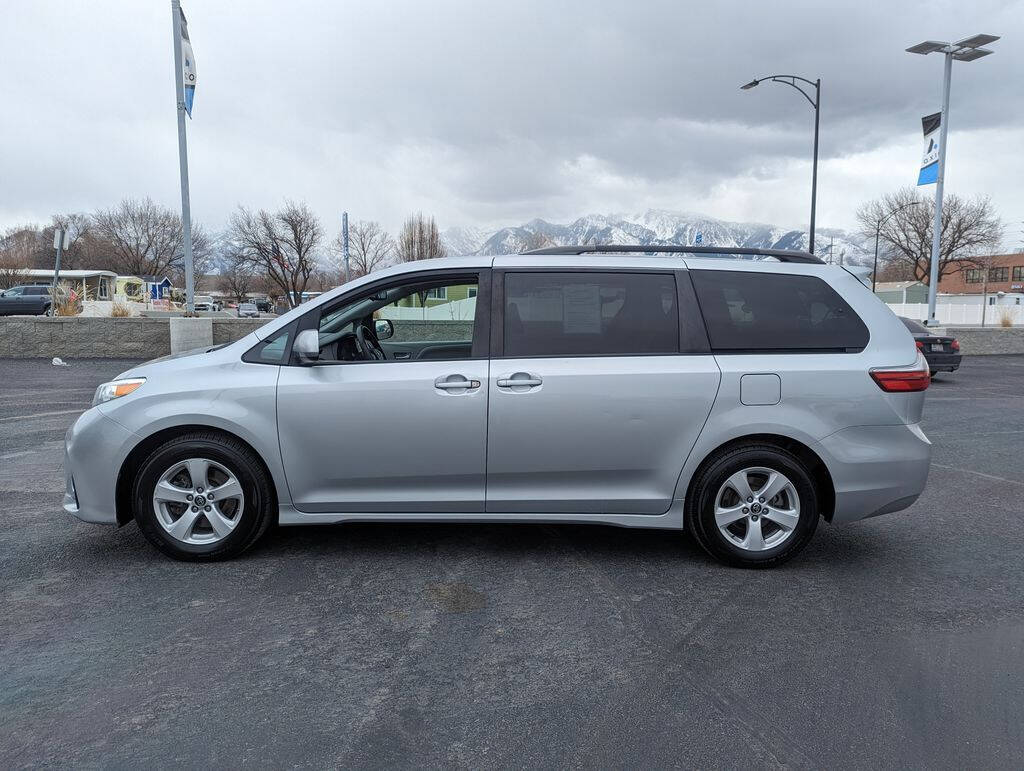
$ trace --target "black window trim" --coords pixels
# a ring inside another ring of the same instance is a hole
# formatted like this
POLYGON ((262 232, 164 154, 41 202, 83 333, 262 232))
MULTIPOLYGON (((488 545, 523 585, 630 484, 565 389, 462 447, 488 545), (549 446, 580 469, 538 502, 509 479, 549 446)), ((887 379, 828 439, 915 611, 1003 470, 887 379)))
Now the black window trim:
MULTIPOLYGON (((477 281, 478 291, 473 331, 472 349, 470 358, 443 359, 447 362, 471 361, 488 359, 489 328, 491 315, 488 308, 492 281, 492 270, 487 267, 475 268, 451 268, 408 272, 375 281, 360 288, 357 292, 340 296, 331 302, 323 303, 312 309, 296 320, 295 337, 307 329, 319 329, 319 323, 325 309, 334 308, 343 303, 355 302, 380 290, 411 283, 425 283, 463 278, 477 281)), ((287 358, 279 366, 348 366, 369 363, 390 363, 403 364, 416 361, 416 359, 391 360, 371 362, 361 361, 319 361, 312 364, 301 364, 292 353, 290 341, 287 358)))
POLYGON ((636 357, 655 357, 685 355, 708 355, 710 351, 706 328, 698 307, 695 292, 687 270, 674 267, 655 268, 590 266, 586 267, 554 266, 518 266, 493 269, 492 283, 491 359, 578 359, 636 357), (575 274, 598 273, 653 274, 673 277, 676 287, 677 316, 679 327, 677 337, 677 350, 673 352, 643 353, 630 352, 620 353, 582 353, 538 354, 526 356, 506 356, 504 350, 505 275, 509 273, 523 273, 527 274, 550 273, 575 274))
MULTIPOLYGON (((768 275, 805 276, 819 280, 848 305, 868 333, 864 346, 856 347, 845 347, 839 346, 818 348, 784 347, 768 349, 764 348, 718 348, 711 346, 710 351, 715 355, 787 355, 846 354, 858 354, 864 351, 870 343, 871 337, 871 329, 843 296, 830 284, 819 276, 808 274, 781 273, 773 271, 768 275)), ((735 273, 757 273, 760 271, 726 271, 711 269, 694 269, 714 273, 726 272, 735 273)), ((702 319, 706 317, 701 306, 702 319)), ((708 338, 710 346, 710 332, 708 338)), ((696 298, 699 306, 699 297, 696 298)))

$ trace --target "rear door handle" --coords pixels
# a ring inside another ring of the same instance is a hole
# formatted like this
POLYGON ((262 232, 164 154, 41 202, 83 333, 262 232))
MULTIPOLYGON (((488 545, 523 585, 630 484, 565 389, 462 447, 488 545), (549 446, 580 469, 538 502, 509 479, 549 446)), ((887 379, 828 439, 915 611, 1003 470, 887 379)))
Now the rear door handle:
POLYGON ((534 387, 542 385, 543 381, 539 376, 534 376, 529 373, 518 372, 513 374, 506 378, 501 378, 496 381, 496 385, 501 388, 526 387, 534 387))

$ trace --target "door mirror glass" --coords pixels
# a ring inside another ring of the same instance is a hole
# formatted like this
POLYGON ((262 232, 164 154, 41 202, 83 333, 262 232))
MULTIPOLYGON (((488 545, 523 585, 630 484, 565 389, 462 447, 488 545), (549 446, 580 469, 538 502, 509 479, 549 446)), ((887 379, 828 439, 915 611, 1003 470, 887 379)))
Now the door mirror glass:
POLYGON ((306 365, 312 364, 319 359, 320 350, 319 341, 319 334, 317 330, 313 329, 307 329, 298 334, 293 345, 293 350, 296 354, 300 363, 306 365))
POLYGON ((394 336, 395 330, 393 322, 389 319, 375 319, 375 330, 378 340, 384 340, 392 338, 394 336))

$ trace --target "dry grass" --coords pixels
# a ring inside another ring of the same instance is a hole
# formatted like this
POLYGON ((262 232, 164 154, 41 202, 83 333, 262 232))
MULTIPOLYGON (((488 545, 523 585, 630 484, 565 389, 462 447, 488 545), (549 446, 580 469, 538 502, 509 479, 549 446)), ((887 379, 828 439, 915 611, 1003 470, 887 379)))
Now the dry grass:
POLYGON ((82 311, 83 305, 83 301, 91 298, 81 293, 81 287, 73 287, 69 284, 62 282, 58 287, 53 304, 53 316, 78 316, 82 311))
POLYGON ((1013 326, 1013 317, 1011 312, 1005 310, 1001 313, 999 321, 1000 326, 1005 328, 1009 328, 1013 326))
POLYGON ((132 310, 130 306, 125 303, 115 301, 112 305, 110 315, 112 317, 123 318, 132 316, 132 310))

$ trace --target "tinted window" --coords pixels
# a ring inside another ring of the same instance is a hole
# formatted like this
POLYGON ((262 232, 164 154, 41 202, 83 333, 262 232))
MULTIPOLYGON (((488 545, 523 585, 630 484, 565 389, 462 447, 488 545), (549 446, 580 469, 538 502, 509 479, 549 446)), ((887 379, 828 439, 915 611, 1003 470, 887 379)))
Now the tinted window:
POLYGON ((691 274, 708 330, 712 349, 725 351, 764 350, 832 350, 863 349, 869 337, 867 328, 853 310, 827 283, 816 277, 770 273, 693 270, 691 274))
POLYGON ((669 274, 579 272, 575 273, 507 273, 505 277, 504 324, 504 356, 511 357, 566 355, 570 356, 677 353, 679 327, 675 278, 669 274))

